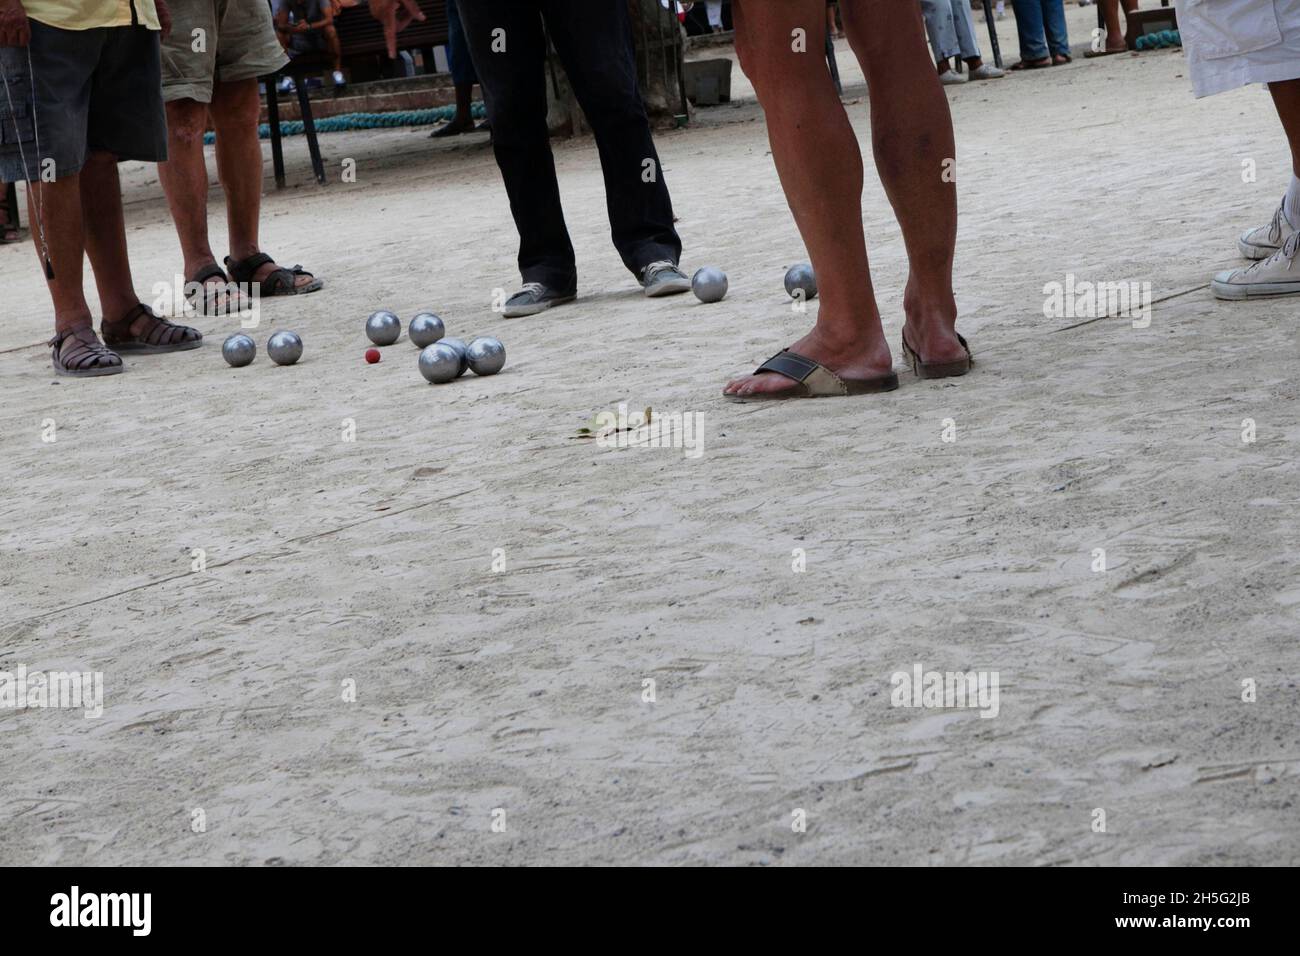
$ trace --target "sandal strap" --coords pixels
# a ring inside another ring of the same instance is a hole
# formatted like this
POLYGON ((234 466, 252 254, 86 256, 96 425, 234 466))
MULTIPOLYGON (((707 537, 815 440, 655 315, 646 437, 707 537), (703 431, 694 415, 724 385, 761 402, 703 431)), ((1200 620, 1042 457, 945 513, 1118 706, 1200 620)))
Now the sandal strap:
POLYGON ((799 383, 809 396, 844 395, 850 394, 848 387, 840 377, 819 363, 803 355, 785 349, 770 358, 757 368, 754 374, 778 373, 799 383))
POLYGON ((314 278, 313 274, 307 271, 299 264, 295 264, 292 268, 279 267, 262 281, 262 286, 272 295, 293 291, 296 286, 296 276, 308 276, 314 278))
MULTIPOLYGON (((93 328, 88 325, 65 330, 57 334, 47 343, 53 350, 54 361, 63 368, 73 372, 99 366, 102 359, 120 359, 118 355, 103 344, 94 335, 93 328), (65 350, 63 345, 70 337, 73 341, 73 345, 65 350), (81 337, 80 332, 88 332, 91 336, 90 340, 81 337)), ((105 368, 115 363, 110 361, 102 363, 105 368)))
POLYGON ((261 266, 274 261, 271 256, 263 252, 259 252, 243 260, 237 261, 229 257, 225 257, 225 263, 231 277, 234 281, 243 283, 252 282, 256 272, 261 266))
POLYGON ((228 257, 225 261, 232 279, 241 283, 256 284, 263 294, 271 296, 286 294, 294 290, 296 277, 305 275, 314 278, 314 274, 307 271, 298 263, 291 268, 278 267, 261 280, 254 279, 257 270, 263 265, 274 262, 274 258, 262 251, 242 261, 237 262, 228 257))
POLYGON ((114 322, 102 322, 101 327, 105 335, 105 339, 123 343, 131 341, 139 342, 149 346, 155 346, 163 344, 173 344, 184 339, 189 327, 176 324, 157 314, 149 307, 142 303, 138 304, 123 318, 114 322), (143 315, 151 320, 142 333, 137 336, 131 332, 131 327, 143 315), (180 331, 180 336, 173 335, 174 331, 180 331))
POLYGON ((225 270, 214 262, 200 269, 188 282, 201 285, 206 285, 209 279, 216 278, 220 278, 224 283, 229 281, 225 270))

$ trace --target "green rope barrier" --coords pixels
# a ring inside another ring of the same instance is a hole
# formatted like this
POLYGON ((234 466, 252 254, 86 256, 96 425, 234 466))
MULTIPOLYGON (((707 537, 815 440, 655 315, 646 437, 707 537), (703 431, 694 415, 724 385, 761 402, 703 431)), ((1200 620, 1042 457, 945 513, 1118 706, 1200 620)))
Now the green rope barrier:
POLYGON ((1163 30, 1137 37, 1135 44, 1136 50, 1144 50, 1178 46, 1181 47, 1181 38, 1178 30, 1163 30))
MULTIPOLYGON (((381 128, 430 125, 440 121, 449 121, 455 114, 455 108, 451 105, 429 109, 372 113, 354 113, 315 119, 316 132, 322 133, 381 128)), ((281 136, 295 136, 304 134, 305 124, 299 120, 280 122, 281 136)), ((471 108, 471 115, 476 119, 482 119, 487 115, 482 102, 475 102, 471 108)), ((259 139, 270 139, 270 125, 265 123, 259 125, 259 139)), ((204 138, 205 144, 212 145, 215 141, 215 134, 209 131, 204 138)))

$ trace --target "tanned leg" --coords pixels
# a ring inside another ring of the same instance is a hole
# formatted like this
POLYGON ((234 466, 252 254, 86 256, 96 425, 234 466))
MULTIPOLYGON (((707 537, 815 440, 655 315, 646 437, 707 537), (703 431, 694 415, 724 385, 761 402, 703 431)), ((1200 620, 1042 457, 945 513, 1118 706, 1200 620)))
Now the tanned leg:
MULTIPOLYGON (((790 347, 846 378, 869 379, 888 374, 892 365, 872 287, 861 217, 862 161, 857 141, 829 74, 821 62, 825 24, 824 0, 745 0, 733 6, 737 52, 743 69, 751 80, 763 108, 774 161, 790 207, 817 276, 820 302, 813 331, 790 347), (804 30, 805 43, 796 51, 792 32, 804 30)), ((745 376, 729 383, 723 391, 734 396, 792 389, 791 379, 771 373, 745 376)), ((940 84, 927 55, 920 61, 936 88, 940 84)))
POLYGON ((843 6, 846 33, 864 71, 869 86, 873 150, 877 170, 901 227, 911 269, 904 297, 907 341, 925 362, 954 362, 966 355, 955 333, 956 312, 952 275, 957 226, 954 137, 948 102, 935 71, 931 69, 919 5, 885 0, 856 0, 843 6))
MULTIPOLYGON (((209 108, 216 134, 216 155, 219 178, 225 192, 231 258, 238 262, 260 251, 259 240, 260 205, 263 185, 263 158, 258 133, 260 103, 256 78, 216 84, 212 102, 209 108)), ((275 263, 265 263, 255 272, 255 279, 261 281, 278 267, 275 263)), ((296 284, 301 287, 313 282, 312 276, 296 276, 296 284)))
POLYGON ((100 151, 93 151, 89 155, 80 175, 80 188, 85 250, 93 269, 104 321, 117 322, 140 303, 134 288, 128 255, 119 175, 116 156, 100 151))
POLYGON ((1293 162, 1293 173, 1300 177, 1300 78, 1268 84, 1270 92, 1289 143, 1293 162))
POLYGON ((41 243, 39 221, 43 217, 45 234, 55 278, 47 281, 55 312, 55 332, 62 332, 76 327, 93 325, 93 318, 83 290, 84 242, 80 174, 61 177, 56 182, 35 182, 28 187, 28 214, 31 225, 31 235, 44 272, 45 251, 41 243))
MULTIPOLYGON (((218 263, 210 244, 207 209, 209 190, 209 180, 204 154, 203 138, 208 126, 208 105, 191 99, 182 99, 166 103, 168 127, 168 160, 158 166, 159 175, 177 231, 183 257, 183 273, 188 280, 202 268, 218 263)), ((221 280, 213 279, 212 284, 218 284, 221 280)))

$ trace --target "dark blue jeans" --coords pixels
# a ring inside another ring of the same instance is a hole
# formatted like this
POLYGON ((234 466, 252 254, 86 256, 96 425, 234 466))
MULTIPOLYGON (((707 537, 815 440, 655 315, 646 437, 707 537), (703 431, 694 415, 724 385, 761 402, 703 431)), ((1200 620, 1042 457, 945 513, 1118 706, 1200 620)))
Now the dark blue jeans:
POLYGON ((1021 59, 1027 61, 1041 60, 1051 55, 1069 55, 1069 44, 1063 0, 1012 0, 1018 33, 1021 59))

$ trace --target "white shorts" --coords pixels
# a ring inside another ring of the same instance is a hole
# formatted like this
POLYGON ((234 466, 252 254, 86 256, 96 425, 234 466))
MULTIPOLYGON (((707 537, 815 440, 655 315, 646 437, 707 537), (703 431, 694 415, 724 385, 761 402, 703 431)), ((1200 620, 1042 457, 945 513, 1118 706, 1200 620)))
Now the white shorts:
POLYGON ((1175 0, 1179 29, 1188 63, 1195 96, 1202 97, 1254 83, 1268 83, 1300 78, 1300 0, 1175 0))

